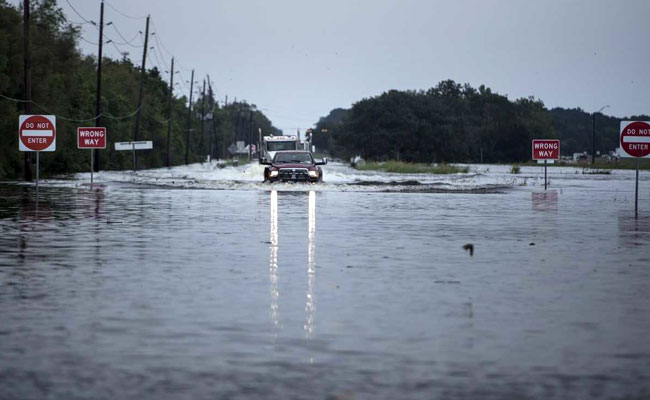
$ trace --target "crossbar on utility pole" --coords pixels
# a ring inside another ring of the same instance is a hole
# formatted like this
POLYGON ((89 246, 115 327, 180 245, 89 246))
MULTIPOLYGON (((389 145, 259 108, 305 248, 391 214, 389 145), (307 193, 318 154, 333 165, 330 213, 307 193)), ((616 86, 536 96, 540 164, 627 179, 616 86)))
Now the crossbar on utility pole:
POLYGON ((172 110, 173 88, 174 82, 173 84, 174 72, 174 59, 172 56, 171 60, 170 83, 168 106, 169 111, 168 112, 167 141, 166 145, 167 157, 166 162, 168 167, 170 167, 170 139, 172 119, 173 114, 172 110))
MULTIPOLYGON (((24 0, 24 60, 24 84, 25 114, 27 115, 31 114, 31 67, 30 48, 29 33, 30 11, 30 0, 24 0)), ((33 178, 31 152, 27 151, 24 154, 24 179, 31 182, 33 178)))
POLYGON ((194 70, 192 70, 191 77, 190 93, 189 102, 187 122, 186 142, 185 151, 185 164, 188 165, 189 147, 189 136, 191 128, 191 124, 192 102, 193 89, 194 77, 194 70))
MULTIPOLYGON (((138 141, 139 135, 140 124, 142 113, 142 103, 144 84, 146 69, 145 70, 146 62, 146 57, 148 45, 148 41, 149 27, 150 16, 148 15, 146 20, 146 24, 144 45, 142 63, 141 68, 140 89, 139 87, 138 105, 135 128, 134 137, 134 141, 138 141)), ((134 151, 134 170, 137 169, 137 158, 134 151)))

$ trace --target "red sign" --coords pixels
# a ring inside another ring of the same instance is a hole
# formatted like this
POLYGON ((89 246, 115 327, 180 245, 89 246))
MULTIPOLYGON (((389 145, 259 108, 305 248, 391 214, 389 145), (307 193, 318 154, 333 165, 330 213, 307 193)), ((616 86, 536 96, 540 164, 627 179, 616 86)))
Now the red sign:
POLYGON ((79 149, 106 149, 106 127, 77 127, 77 144, 79 149))
POLYGON ((532 142, 532 158, 535 160, 559 160, 560 156, 560 141, 557 139, 534 139, 532 142))
POLYGON ((19 115, 19 151, 55 151, 56 147, 56 117, 53 115, 19 115))
POLYGON ((650 122, 640 121, 621 121, 620 139, 621 155, 624 157, 644 158, 650 156, 650 122))

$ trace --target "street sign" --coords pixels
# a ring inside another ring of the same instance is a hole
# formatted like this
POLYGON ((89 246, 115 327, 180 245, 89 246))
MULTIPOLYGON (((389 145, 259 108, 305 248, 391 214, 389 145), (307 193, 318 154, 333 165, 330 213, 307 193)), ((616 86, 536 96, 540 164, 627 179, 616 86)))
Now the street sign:
POLYGON ((52 115, 19 115, 19 151, 33 151, 37 152, 44 151, 56 151, 56 116, 52 115))
POLYGON ((532 144, 532 156, 533 160, 559 160, 560 156, 560 141, 557 139, 533 139, 532 144))
POLYGON ((131 142, 115 142, 115 151, 132 150, 143 150, 152 149, 153 145, 152 141, 135 141, 131 142))
POLYGON ((637 158, 650 158, 650 122, 644 121, 621 121, 620 126, 620 154, 622 157, 637 158))
POLYGON ((106 127, 77 127, 77 145, 79 149, 106 149, 106 127))
POLYGON ((639 158, 650 158, 650 122, 646 121, 621 121, 620 126, 620 149, 619 154, 623 157, 636 158, 635 201, 635 218, 638 218, 638 196, 639 174, 639 158))

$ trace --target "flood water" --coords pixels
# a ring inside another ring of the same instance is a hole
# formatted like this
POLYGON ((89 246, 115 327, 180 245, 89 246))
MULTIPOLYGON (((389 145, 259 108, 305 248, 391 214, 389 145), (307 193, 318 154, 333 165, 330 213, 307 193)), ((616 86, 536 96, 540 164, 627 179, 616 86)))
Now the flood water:
POLYGON ((433 399, 535 399, 650 398, 650 176, 641 172, 639 219, 634 218, 634 171, 615 171, 610 175, 586 175, 570 168, 550 168, 551 186, 544 192, 539 168, 523 168, 522 174, 510 175, 505 167, 472 166, 471 173, 441 177, 354 172, 345 166, 326 166, 326 182, 320 185, 261 184, 255 167, 219 170, 198 166, 147 171, 98 173, 99 185, 87 187, 84 175, 42 183, 37 204, 33 186, 0 182, 0 399, 433 399), (473 244, 473 255, 462 246, 473 244))

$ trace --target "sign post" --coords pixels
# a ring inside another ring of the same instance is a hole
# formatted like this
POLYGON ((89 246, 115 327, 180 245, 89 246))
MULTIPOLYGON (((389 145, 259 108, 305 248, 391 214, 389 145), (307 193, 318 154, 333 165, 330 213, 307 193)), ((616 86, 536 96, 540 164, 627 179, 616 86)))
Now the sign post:
POLYGON ((55 151, 56 147, 56 117, 53 115, 19 115, 19 151, 32 151, 36 152, 36 195, 38 196, 39 173, 40 159, 39 155, 41 151, 55 151))
POLYGON ((153 141, 133 141, 131 142, 115 142, 115 151, 124 151, 131 150, 133 154, 133 171, 136 172, 136 161, 135 150, 145 150, 153 148, 153 141))
POLYGON ((623 157, 630 158, 636 158, 635 204, 635 218, 638 218, 638 194, 639 172, 639 158, 650 158, 650 122, 646 121, 621 121, 620 126, 620 136, 619 140, 620 144, 619 154, 623 157))
POLYGON ((544 167, 544 189, 547 190, 547 164, 550 159, 551 163, 560 158, 560 141, 557 139, 533 139, 532 144, 532 158, 540 163, 543 159, 544 167))
POLYGON ((77 127, 77 145, 78 149, 90 149, 90 160, 91 182, 91 186, 93 183, 93 171, 94 153, 94 149, 106 149, 106 127, 77 127))

